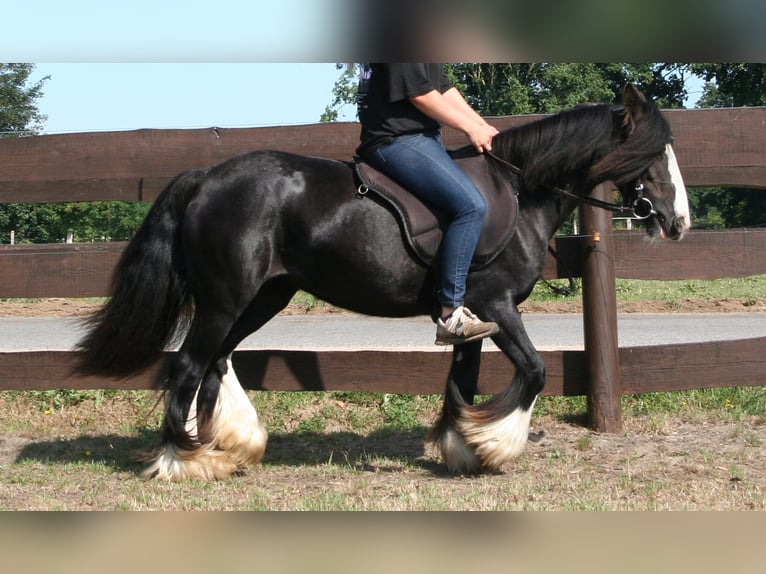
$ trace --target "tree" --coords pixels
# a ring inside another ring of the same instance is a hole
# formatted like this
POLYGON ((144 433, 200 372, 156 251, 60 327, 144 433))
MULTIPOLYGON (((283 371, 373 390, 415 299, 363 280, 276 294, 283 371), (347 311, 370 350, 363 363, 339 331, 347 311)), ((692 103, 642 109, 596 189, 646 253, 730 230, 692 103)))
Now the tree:
POLYGON ((729 107, 762 106, 766 105, 766 64, 760 63, 700 63, 691 65, 692 71, 707 82, 703 90, 703 96, 700 103, 700 107, 729 107))
MULTIPOLYGON (((490 116, 554 113, 584 103, 619 102, 626 82, 634 83, 649 97, 665 108, 682 108, 686 95, 685 85, 691 73, 688 64, 664 63, 631 64, 625 63, 550 63, 516 64, 455 63, 446 65, 447 74, 469 102, 481 115, 490 116)), ((333 100, 322 116, 322 121, 336 121, 340 108, 355 101, 356 79, 345 70, 333 88, 333 100)), ((338 64, 339 69, 346 65, 338 64)))
POLYGON ((467 100, 483 115, 508 115, 538 113, 553 113, 585 103, 618 102, 627 83, 633 83, 661 107, 682 107, 686 95, 685 84, 688 75, 687 64, 629 64, 621 63, 605 64, 583 63, 542 63, 538 64, 453 64, 449 66, 456 84, 466 96, 467 100))
POLYGON ((37 99, 43 95, 43 86, 49 78, 48 75, 31 86, 27 86, 28 79, 35 68, 34 64, 20 63, 0 63, 0 137, 5 137, 36 134, 41 128, 46 116, 40 113, 36 104, 37 99))
POLYGON ((333 122, 338 120, 340 109, 355 102, 357 90, 357 81, 354 72, 356 66, 353 64, 336 64, 336 69, 344 70, 340 77, 335 83, 332 90, 333 100, 325 109, 323 113, 320 117, 320 122, 333 122))

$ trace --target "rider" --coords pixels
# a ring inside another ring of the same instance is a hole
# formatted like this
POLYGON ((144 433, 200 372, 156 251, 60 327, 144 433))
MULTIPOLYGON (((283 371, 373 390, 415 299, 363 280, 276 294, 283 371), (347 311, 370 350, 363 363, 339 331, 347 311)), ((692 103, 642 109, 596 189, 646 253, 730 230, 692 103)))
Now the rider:
POLYGON ((440 126, 445 125, 462 131, 479 153, 492 150, 492 138, 499 132, 476 113, 444 74, 443 64, 409 63, 363 64, 357 101, 359 119, 362 125, 360 145, 357 150, 359 157, 398 182, 428 204, 441 211, 450 218, 441 247, 439 290, 441 313, 437 321, 436 344, 444 345, 465 343, 495 334, 499 327, 493 322, 483 322, 464 306, 467 273, 481 233, 487 208, 484 198, 473 182, 450 157, 441 141, 440 126))

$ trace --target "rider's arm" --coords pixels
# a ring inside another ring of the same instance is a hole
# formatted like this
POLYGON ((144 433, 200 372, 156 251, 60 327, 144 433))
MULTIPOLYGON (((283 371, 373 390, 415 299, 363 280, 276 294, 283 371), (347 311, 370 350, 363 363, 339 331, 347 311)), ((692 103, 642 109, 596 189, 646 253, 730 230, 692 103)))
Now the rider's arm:
POLYGON ((471 143, 479 152, 490 151, 492 147, 492 139, 499 131, 491 126, 472 109, 455 87, 448 90, 443 94, 436 90, 410 98, 410 102, 423 113, 445 125, 463 132, 471 143))

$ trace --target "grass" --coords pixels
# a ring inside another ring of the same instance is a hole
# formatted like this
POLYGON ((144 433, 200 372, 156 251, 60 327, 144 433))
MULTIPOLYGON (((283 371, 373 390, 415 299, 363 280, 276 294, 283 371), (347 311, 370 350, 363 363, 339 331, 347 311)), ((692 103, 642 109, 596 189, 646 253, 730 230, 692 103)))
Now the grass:
MULTIPOLYGON (((711 389, 700 389, 672 392, 662 392, 633 395, 624 395, 621 400, 621 405, 624 416, 645 417, 660 415, 669 415, 683 418, 690 421, 701 419, 719 421, 734 421, 749 417, 766 417, 766 387, 726 387, 711 389)), ((583 421, 587 410, 586 396, 558 397, 542 396, 537 402, 535 412, 564 421, 583 421)))
MULTIPOLYGON (((728 278, 712 280, 679 280, 669 281, 617 279, 615 283, 618 301, 671 301, 687 298, 712 299, 742 298, 755 300, 766 296, 766 275, 755 275, 741 278, 728 278)), ((528 300, 535 302, 544 302, 579 299, 581 295, 579 289, 574 296, 564 297, 555 293, 543 282, 538 282, 528 300)), ((568 287, 568 280, 559 279, 547 282, 556 287, 568 287)))
POLYGON ((532 425, 549 437, 534 445, 504 473, 472 477, 447 475, 434 454, 424 448, 423 440, 441 405, 441 397, 339 392, 249 392, 270 433, 269 448, 260 466, 222 483, 191 482, 175 484, 142 481, 138 454, 155 446, 161 421, 154 407, 157 395, 149 391, 114 391, 108 396, 79 397, 73 404, 64 393, 53 410, 41 409, 39 394, 0 392, 0 436, 21 436, 25 442, 13 459, 0 459, 0 509, 205 510, 569 510, 766 509, 766 458, 763 453, 766 430, 765 388, 694 390, 623 398, 627 431, 621 435, 600 435, 571 422, 586 407, 582 397, 541 397, 532 425), (20 431, 18 419, 26 420, 20 431))
MULTIPOLYGON (((313 437, 326 433, 363 434, 380 437, 391 437, 400 432, 424 432, 438 414, 442 400, 441 395, 401 395, 359 392, 266 391, 254 392, 248 393, 270 432, 279 435, 295 434, 313 437)), ((122 404, 121 412, 136 414, 132 422, 115 419, 120 429, 147 435, 159 429, 162 408, 157 405, 156 393, 149 391, 109 391, 109 399, 104 398, 104 391, 80 391, 76 403, 68 400, 69 391, 45 391, 45 398, 41 399, 39 392, 7 391, 0 392, 3 413, 0 417, 0 434, 30 434, 32 430, 44 425, 49 436, 65 436, 73 429, 98 430, 103 421, 96 417, 83 417, 82 412, 95 411, 112 402, 122 404), (28 419, 27 425, 17 423, 18 418, 28 419)), ((737 422, 756 417, 766 422, 766 387, 728 387, 713 389, 704 389, 622 396, 622 410, 625 417, 640 417, 671 416, 689 422, 737 422)), ((567 423, 582 422, 587 409, 586 398, 582 396, 570 397, 541 396, 536 404, 535 415, 567 423)), ((579 450, 588 450, 590 438, 584 436, 578 443, 579 450)), ((478 396, 477 403, 486 400, 487 396, 478 396)), ((83 446, 83 457, 89 456, 83 446)))

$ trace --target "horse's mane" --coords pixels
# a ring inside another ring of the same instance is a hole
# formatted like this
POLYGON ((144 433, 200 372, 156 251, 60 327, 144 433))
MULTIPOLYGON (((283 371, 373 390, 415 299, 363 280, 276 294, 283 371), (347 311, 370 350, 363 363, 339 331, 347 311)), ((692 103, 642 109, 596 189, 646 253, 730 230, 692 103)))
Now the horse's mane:
POLYGON ((569 183, 565 178, 579 172, 583 183, 589 187, 611 179, 617 186, 639 177, 651 160, 664 151, 665 146, 671 139, 670 128, 655 104, 645 102, 641 104, 639 120, 629 118, 624 107, 602 104, 581 106, 520 126, 505 130, 494 138, 493 149, 498 156, 516 164, 522 169, 521 188, 531 190, 569 183))

